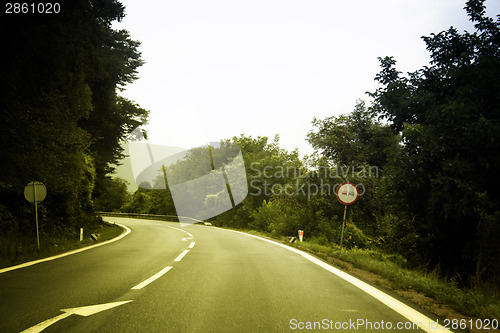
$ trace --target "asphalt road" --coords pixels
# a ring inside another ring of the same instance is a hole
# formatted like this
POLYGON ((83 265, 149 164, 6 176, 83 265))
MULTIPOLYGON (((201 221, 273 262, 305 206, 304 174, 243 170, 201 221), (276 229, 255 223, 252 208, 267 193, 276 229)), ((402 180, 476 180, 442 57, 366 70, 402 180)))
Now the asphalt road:
MULTIPOLYGON (((404 314, 411 310, 401 310, 401 304, 390 297, 372 295, 335 274, 318 259, 292 251, 282 246, 240 233, 199 225, 192 225, 181 229, 178 223, 118 218, 107 219, 130 227, 131 233, 122 239, 112 243, 61 258, 6 272, 0 274, 0 332, 42 331, 47 332, 269 332, 314 331, 361 332, 387 331, 392 332, 440 332, 422 321, 425 330, 418 330, 404 314), (100 304, 106 304, 101 307, 81 308, 100 304)), ((420 309, 415 318, 423 321, 420 309)))

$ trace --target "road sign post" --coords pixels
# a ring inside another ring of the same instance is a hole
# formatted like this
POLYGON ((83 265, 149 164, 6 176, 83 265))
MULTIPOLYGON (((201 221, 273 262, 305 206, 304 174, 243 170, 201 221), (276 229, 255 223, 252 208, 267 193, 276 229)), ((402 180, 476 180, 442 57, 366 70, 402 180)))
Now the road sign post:
POLYGON ((345 221, 346 217, 347 205, 344 205, 344 207, 343 222, 342 226, 340 242, 340 249, 342 249, 342 246, 344 235, 345 221))
POLYGON ((24 196, 30 203, 34 203, 35 207, 35 219, 36 223, 37 241, 37 245, 38 251, 40 248, 38 220, 37 204, 41 202, 45 199, 47 193, 46 186, 40 182, 34 181, 27 184, 24 190, 24 196))
POLYGON ((356 202, 359 196, 359 193, 356 186, 349 182, 345 182, 338 187, 337 192, 337 197, 340 202, 344 205, 344 210, 342 228, 341 232, 340 245, 340 249, 342 249, 344 234, 346 215, 347 210, 347 206, 352 204, 356 202))

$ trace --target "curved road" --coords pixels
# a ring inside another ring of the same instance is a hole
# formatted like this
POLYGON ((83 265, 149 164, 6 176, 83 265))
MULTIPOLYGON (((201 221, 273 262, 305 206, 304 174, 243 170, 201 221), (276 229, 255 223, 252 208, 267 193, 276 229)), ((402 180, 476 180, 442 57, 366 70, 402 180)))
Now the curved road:
POLYGON ((0 274, 0 332, 146 332, 270 332, 317 331, 360 332, 386 331, 391 332, 450 332, 430 326, 427 317, 372 287, 356 280, 315 258, 284 246, 242 233, 199 225, 191 225, 181 229, 178 223, 120 218, 105 218, 111 222, 120 223, 131 229, 131 233, 122 239, 112 243, 61 258, 6 272, 0 274), (420 320, 423 330, 417 329, 420 320))

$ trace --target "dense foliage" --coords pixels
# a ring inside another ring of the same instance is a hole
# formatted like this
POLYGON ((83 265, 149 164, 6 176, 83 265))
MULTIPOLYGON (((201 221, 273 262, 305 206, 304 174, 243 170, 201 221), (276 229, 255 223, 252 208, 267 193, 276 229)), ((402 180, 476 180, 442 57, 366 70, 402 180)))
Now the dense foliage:
POLYGON ((0 233, 4 256, 12 256, 23 247, 24 240, 33 239, 35 232, 33 208, 23 197, 24 185, 34 180, 43 182, 48 188, 47 199, 39 206, 41 237, 62 236, 77 232, 78 228, 96 223, 93 200, 101 195, 112 164, 121 157, 120 141, 134 128, 145 122, 148 112, 135 104, 117 95, 117 90, 136 79, 137 68, 143 64, 138 49, 139 43, 130 39, 127 31, 112 30, 111 23, 124 17, 124 7, 117 0, 72 0, 60 1, 61 9, 58 14, 32 14, 6 15, 2 17, 4 29, 0 32, 5 51, 1 68, 1 89, 0 102, 2 113, 0 136, 3 162, 0 166, 0 233))
POLYGON ((416 239, 411 245, 421 257, 440 267, 447 274, 461 273, 480 281, 486 273, 498 273, 500 269, 498 239, 500 235, 500 198, 498 188, 500 181, 498 171, 500 167, 500 79, 500 22, 484 16, 485 9, 482 1, 468 1, 466 9, 476 28, 474 33, 459 33, 455 28, 423 38, 431 55, 431 65, 403 77, 395 68, 395 60, 389 57, 381 59, 382 70, 376 79, 383 85, 372 95, 375 99, 374 107, 378 113, 389 121, 395 133, 401 133, 403 140, 403 151, 392 164, 391 180, 393 196, 400 198, 397 206, 401 216, 412 224, 406 224, 404 233, 416 239))

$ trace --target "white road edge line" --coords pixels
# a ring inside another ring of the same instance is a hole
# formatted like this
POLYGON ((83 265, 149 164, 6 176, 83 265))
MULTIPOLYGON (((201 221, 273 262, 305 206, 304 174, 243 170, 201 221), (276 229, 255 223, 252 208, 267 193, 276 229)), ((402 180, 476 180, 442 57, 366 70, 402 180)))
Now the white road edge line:
POLYGON ((190 233, 182 229, 174 227, 168 226, 166 227, 173 229, 186 233, 188 236, 192 237, 194 236, 190 233))
POLYGON ((191 249, 194 247, 195 243, 196 242, 191 242, 189 246, 187 247, 191 249))
POLYGON ((165 274, 166 273, 171 269, 174 268, 171 266, 167 266, 159 272, 154 275, 146 280, 135 286, 130 289, 136 290, 141 289, 146 286, 148 285, 165 274))
POLYGON ((185 250, 175 259, 173 260, 177 262, 182 260, 182 258, 191 250, 185 250))
POLYGON ((119 236, 107 241, 93 245, 82 248, 75 250, 70 251, 65 253, 50 257, 37 260, 24 263, 14 266, 4 268, 0 269, 0 274, 3 273, 14 270, 26 267, 40 263, 57 259, 74 254, 88 250, 114 242, 119 240, 123 238, 128 235, 131 231, 127 226, 117 223, 113 223, 125 229, 119 236))
POLYGON ((357 287, 366 293, 375 298, 410 321, 415 323, 422 322, 422 327, 421 329, 429 333, 454 333, 440 325, 436 328, 430 327, 431 319, 409 306, 376 288, 340 270, 318 259, 307 253, 289 246, 270 240, 257 236, 238 231, 214 227, 217 229, 241 234, 259 239, 281 247, 298 254, 310 261, 357 287))

